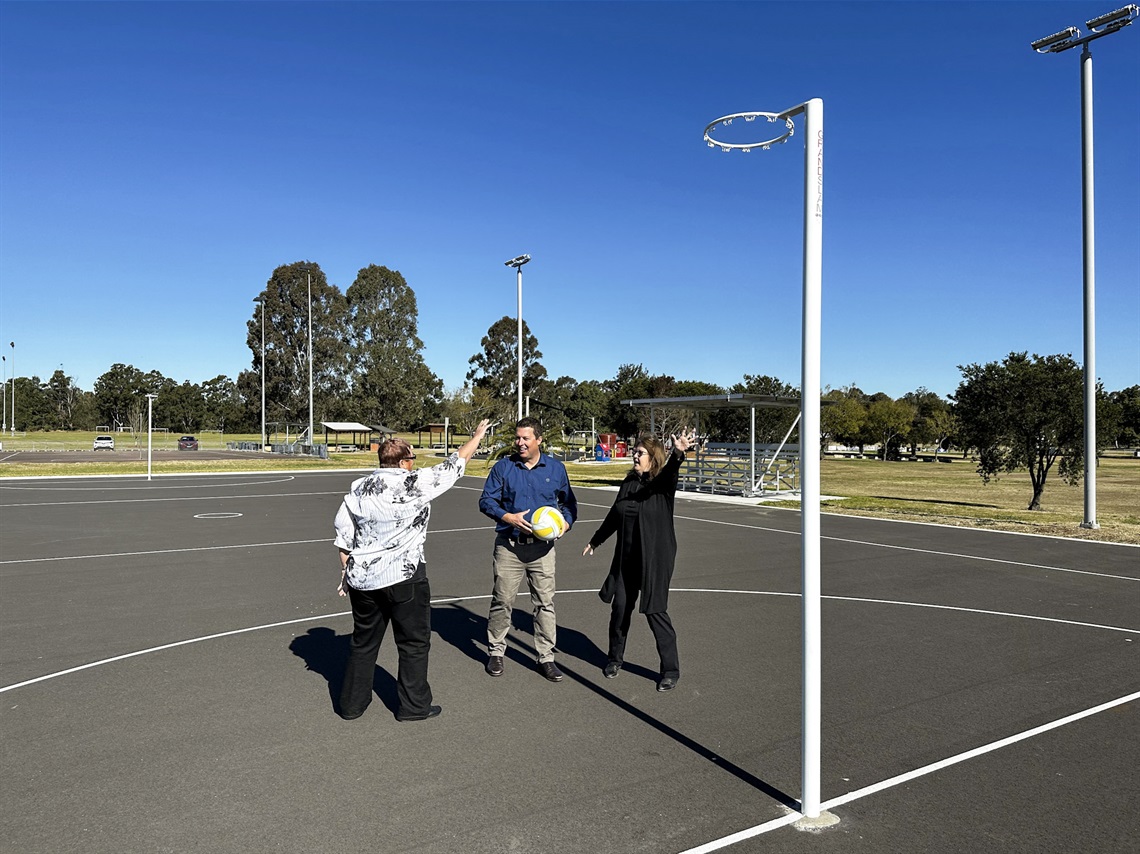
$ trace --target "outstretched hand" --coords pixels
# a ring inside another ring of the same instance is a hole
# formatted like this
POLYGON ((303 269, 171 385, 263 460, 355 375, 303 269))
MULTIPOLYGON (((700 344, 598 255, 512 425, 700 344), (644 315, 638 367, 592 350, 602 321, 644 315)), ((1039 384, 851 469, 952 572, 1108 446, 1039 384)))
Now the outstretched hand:
POLYGON ((695 430, 686 431, 682 430, 680 434, 674 434, 671 436, 674 448, 684 453, 697 444, 697 435, 695 430))

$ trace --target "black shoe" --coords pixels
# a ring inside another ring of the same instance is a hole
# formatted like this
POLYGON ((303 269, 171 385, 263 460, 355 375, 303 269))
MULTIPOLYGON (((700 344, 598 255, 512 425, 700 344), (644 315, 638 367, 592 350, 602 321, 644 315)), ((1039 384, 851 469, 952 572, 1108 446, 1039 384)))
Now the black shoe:
POLYGON ((610 661, 604 666, 603 675, 609 679, 616 678, 621 668, 621 663, 619 662, 610 661))
POLYGON ((670 691, 676 687, 679 676, 663 676, 657 686, 657 691, 660 692, 670 691))
POLYGON ((359 718, 364 714, 364 710, 350 714, 349 713, 339 712, 340 717, 344 720, 349 721, 355 720, 359 718))
POLYGON ((563 674, 554 661, 539 662, 539 668, 543 676, 548 680, 554 682, 560 682, 563 678, 563 674))
POLYGON ((485 667, 486 672, 493 677, 497 677, 503 675, 504 671, 504 660, 502 655, 490 655, 487 663, 485 667))
POLYGON ((397 721, 402 722, 413 722, 426 720, 440 715, 442 711, 441 705, 432 705, 426 713, 418 715, 405 716, 401 715, 396 716, 397 721))

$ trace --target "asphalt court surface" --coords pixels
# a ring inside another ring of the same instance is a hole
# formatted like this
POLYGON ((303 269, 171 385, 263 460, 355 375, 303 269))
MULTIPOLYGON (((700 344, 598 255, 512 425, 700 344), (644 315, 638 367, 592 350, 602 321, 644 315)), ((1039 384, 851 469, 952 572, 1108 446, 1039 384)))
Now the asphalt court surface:
POLYGON ((580 551, 612 502, 613 490, 577 489, 582 518, 558 548, 559 685, 535 672, 528 596, 518 598, 504 677, 490 680, 483 671, 492 531, 475 504, 482 481, 470 477, 434 503, 428 546, 434 629, 430 679, 443 716, 423 723, 396 723, 392 639, 381 650, 374 703, 360 720, 344 723, 333 711, 351 626, 346 600, 339 598, 331 519, 355 472, 0 481, 0 840, 18 852, 260 851, 515 852, 771 852, 1136 851, 1138 846, 1140 550, 1129 547, 824 515, 822 801, 841 822, 818 834, 790 827, 800 790, 800 548, 797 512, 678 497, 676 514, 679 554, 669 609, 679 634, 683 676, 675 692, 655 692, 656 654, 645 619, 635 615, 625 669, 614 681, 602 678, 608 608, 595 596, 612 554, 612 541, 588 559, 580 551))

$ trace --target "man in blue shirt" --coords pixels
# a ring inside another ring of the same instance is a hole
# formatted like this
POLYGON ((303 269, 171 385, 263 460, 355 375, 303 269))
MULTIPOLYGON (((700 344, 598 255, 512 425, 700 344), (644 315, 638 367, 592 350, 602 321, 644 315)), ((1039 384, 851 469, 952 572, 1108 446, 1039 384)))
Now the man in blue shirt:
POLYGON ((562 681, 563 675, 553 659, 556 637, 556 620, 553 602, 555 590, 555 547, 553 542, 544 542, 533 535, 529 515, 543 505, 556 507, 566 519, 568 531, 577 518, 577 504, 564 464, 541 451, 542 427, 537 418, 526 417, 517 422, 515 433, 515 453, 495 464, 488 475, 479 503, 480 510, 497 522, 493 557, 494 584, 488 620, 488 660, 485 672, 494 677, 503 675, 506 636, 510 628, 513 603, 524 575, 528 583, 533 607, 535 645, 539 670, 545 678, 553 682, 562 681))

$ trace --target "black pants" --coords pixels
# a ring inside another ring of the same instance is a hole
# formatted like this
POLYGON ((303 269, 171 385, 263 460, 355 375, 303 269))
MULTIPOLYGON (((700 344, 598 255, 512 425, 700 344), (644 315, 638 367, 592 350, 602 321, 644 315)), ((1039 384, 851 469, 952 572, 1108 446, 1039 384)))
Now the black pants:
MULTIPOLYGON (((609 628, 609 660, 620 664, 624 659, 624 651, 633 613, 636 609, 638 596, 640 592, 640 578, 627 578, 623 576, 619 581, 612 604, 609 628)), ((676 634, 667 612, 645 614, 654 637, 660 660, 660 676, 680 677, 676 634)))
POLYGON ((399 660, 397 691, 399 702, 398 716, 414 716, 428 713, 432 699, 432 694, 427 678, 431 628, 430 587, 427 580, 405 582, 375 591, 359 591, 349 587, 348 591, 352 606, 354 625, 340 701, 340 712, 345 718, 361 715, 371 702, 375 667, 380 646, 389 623, 391 622, 399 660))

